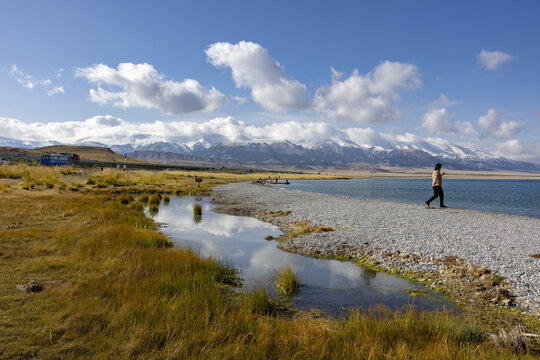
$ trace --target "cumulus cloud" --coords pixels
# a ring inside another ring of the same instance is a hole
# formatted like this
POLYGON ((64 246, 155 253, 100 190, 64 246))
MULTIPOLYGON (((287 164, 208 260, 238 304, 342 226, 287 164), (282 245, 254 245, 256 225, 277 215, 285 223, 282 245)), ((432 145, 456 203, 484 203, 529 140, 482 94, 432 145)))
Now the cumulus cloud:
POLYGON ((281 113, 291 109, 305 109, 309 107, 309 100, 305 97, 306 86, 286 74, 284 69, 270 54, 268 50, 255 43, 243 41, 236 44, 221 42, 210 45, 206 51, 210 63, 216 67, 227 67, 231 69, 233 81, 237 87, 247 88, 251 89, 253 100, 269 111, 281 113))
POLYGON ((528 124, 522 121, 511 120, 500 122, 500 115, 497 111, 493 109, 489 109, 485 115, 479 116, 477 124, 479 128, 483 130, 482 137, 493 137, 499 139, 506 139, 511 138, 517 135, 520 130, 528 124))
POLYGON ((436 134, 455 134, 459 131, 455 125, 455 120, 453 114, 449 113, 446 108, 430 109, 423 115, 421 128, 424 128, 427 133, 435 135, 436 134))
MULTIPOLYGON (((429 150, 429 144, 445 147, 451 144, 447 140, 438 138, 424 138, 412 133, 403 131, 394 133, 377 132, 370 128, 353 127, 345 129, 341 129, 327 122, 321 121, 293 121, 277 122, 261 126, 250 125, 230 117, 218 117, 204 122, 182 121, 165 122, 159 121, 133 123, 112 115, 99 115, 80 121, 37 123, 25 123, 16 119, 0 117, 0 133, 2 137, 16 139, 26 143, 52 144, 56 143, 71 144, 92 142, 104 144, 108 146, 130 144, 135 147, 147 145, 157 142, 171 142, 181 144, 193 143, 204 139, 214 144, 220 142, 259 141, 288 141, 305 146, 313 146, 329 139, 343 140, 345 145, 353 143, 362 147, 405 148, 421 148, 429 150)), ((512 139, 502 143, 475 142, 468 147, 480 148, 489 153, 496 155, 519 160, 540 162, 540 141, 532 142, 522 142, 512 139)))
POLYGON ((478 131, 477 131, 472 123, 468 122, 458 122, 457 121, 456 126, 461 137, 467 137, 474 136, 478 135, 478 131))
POLYGON ((403 132, 394 134, 380 133, 370 128, 356 127, 341 129, 325 121, 291 121, 276 122, 261 126, 249 125, 242 121, 229 117, 219 117, 203 122, 183 121, 132 123, 111 115, 99 115, 80 121, 37 123, 24 123, 18 120, 0 117, 0 131, 5 137, 28 141, 35 141, 47 143, 64 143, 69 144, 89 142, 97 142, 109 146, 129 143, 136 147, 163 141, 186 144, 196 142, 203 139, 212 143, 248 141, 288 141, 305 146, 313 146, 330 139, 346 145, 353 143, 363 147, 381 146, 386 148, 412 145, 421 142, 421 138, 411 133, 403 132))
POLYGON ((380 146, 385 147, 392 144, 394 139, 391 135, 390 138, 387 137, 383 134, 378 133, 371 128, 362 128, 357 127, 353 128, 350 128, 343 130, 347 135, 350 140, 359 145, 363 147, 368 148, 375 146, 380 146))
POLYGON ((490 70, 494 70, 501 65, 508 62, 515 60, 515 57, 503 52, 497 51, 489 51, 483 50, 476 56, 479 62, 485 69, 490 70))
MULTIPOLYGON (((430 108, 428 105, 428 109, 422 118, 422 123, 420 127, 424 129, 427 134, 434 135, 448 134, 457 135, 461 137, 466 137, 473 136, 478 134, 472 123, 468 122, 460 122, 456 121, 452 113, 448 111, 445 107, 437 108, 430 108)), ((443 94, 440 98, 431 104, 439 103, 449 105, 453 102, 443 94)))
POLYGON ((28 89, 32 90, 39 87, 44 88, 49 96, 52 96, 59 93, 65 93, 62 86, 54 86, 50 79, 44 79, 40 80, 35 78, 31 75, 25 73, 20 70, 16 65, 12 65, 9 75, 11 77, 15 80, 22 86, 28 89))
POLYGON ((385 61, 364 75, 355 70, 349 78, 344 78, 345 73, 330 67, 332 84, 318 88, 312 101, 306 97, 306 86, 285 73, 283 66, 271 56, 268 50, 255 43, 242 41, 236 44, 226 43, 217 43, 210 45, 206 51, 209 62, 216 67, 226 67, 231 69, 233 80, 237 87, 247 88, 251 90, 253 100, 266 109, 278 113, 283 113, 289 110, 304 110, 317 111, 333 119, 365 124, 375 124, 401 120, 401 112, 392 105, 392 100, 399 100, 401 92, 419 87, 421 82, 418 70, 414 65, 404 63, 385 61))
POLYGON ((497 143, 491 150, 494 155, 509 158, 516 160, 536 162, 536 163, 540 163, 540 141, 520 141, 516 139, 511 139, 501 143, 497 143))
POLYGON ((212 139, 216 142, 232 142, 252 140, 290 141, 305 145, 313 145, 333 135, 337 136, 342 134, 341 130, 325 122, 309 122, 289 121, 269 124, 264 126, 248 125, 244 122, 230 117, 219 117, 202 123, 190 121, 174 121, 170 122, 158 121, 142 123, 132 123, 111 115, 98 115, 82 121, 55 122, 43 123, 24 123, 18 120, 9 118, 0 118, 0 132, 4 137, 30 141, 57 142, 70 144, 89 141, 102 143, 109 146, 130 143, 137 146, 141 146, 161 141, 171 141, 181 143, 187 143, 199 140, 203 138, 212 139))
POLYGON ((343 75, 332 68, 332 85, 317 89, 313 103, 314 109, 321 111, 332 118, 363 124, 371 124, 384 123, 401 120, 401 112, 392 105, 391 100, 398 100, 400 92, 420 87, 421 82, 418 70, 414 65, 404 63, 385 61, 376 67, 366 75, 359 74, 357 69, 348 78, 341 80, 343 75))
POLYGON ((75 76, 84 78, 93 83, 97 83, 99 88, 90 90, 90 100, 101 105, 110 104, 123 108, 137 107, 154 108, 165 113, 172 114, 189 113, 197 111, 206 111, 211 112, 216 110, 227 102, 226 97, 213 87, 209 90, 205 88, 194 79, 186 79, 181 82, 166 79, 164 75, 160 73, 151 65, 147 63, 138 64, 128 63, 122 63, 115 69, 103 64, 94 65, 89 67, 76 69, 75 76), (119 91, 104 89, 102 85, 114 86, 119 87, 119 91))

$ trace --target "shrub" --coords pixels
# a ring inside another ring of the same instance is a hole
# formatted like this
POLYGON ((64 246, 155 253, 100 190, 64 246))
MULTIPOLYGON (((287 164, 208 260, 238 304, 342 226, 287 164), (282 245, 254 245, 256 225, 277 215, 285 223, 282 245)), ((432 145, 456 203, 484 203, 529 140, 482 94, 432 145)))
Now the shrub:
POLYGON ((120 203, 123 204, 127 205, 128 204, 134 200, 134 197, 132 195, 126 194, 122 194, 119 199, 120 203))
POLYGON ((202 209, 201 205, 197 204, 195 204, 193 208, 194 215, 202 215, 202 209))
POLYGON ((153 195, 150 199, 150 205, 159 205, 160 201, 160 197, 157 195, 153 195))
POLYGON ((159 204, 157 204, 151 203, 149 206, 149 212, 151 216, 154 216, 158 213, 159 209, 159 204))

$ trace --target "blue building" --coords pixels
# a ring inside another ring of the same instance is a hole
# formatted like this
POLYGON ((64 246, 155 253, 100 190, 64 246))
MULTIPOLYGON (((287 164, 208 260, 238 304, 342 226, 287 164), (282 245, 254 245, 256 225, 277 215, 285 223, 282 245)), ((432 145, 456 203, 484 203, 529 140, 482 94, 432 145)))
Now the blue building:
POLYGON ((69 165, 69 161, 67 157, 63 155, 53 154, 49 154, 45 155, 41 155, 40 159, 40 163, 43 165, 50 166, 60 166, 69 165))

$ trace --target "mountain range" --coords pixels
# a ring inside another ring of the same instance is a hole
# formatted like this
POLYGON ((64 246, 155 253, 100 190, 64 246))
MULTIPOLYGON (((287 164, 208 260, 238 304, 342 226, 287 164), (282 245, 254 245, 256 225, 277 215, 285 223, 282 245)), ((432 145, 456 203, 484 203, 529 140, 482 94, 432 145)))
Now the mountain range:
MULTIPOLYGON (((109 146, 114 152, 147 161, 175 164, 200 165, 216 167, 222 167, 279 169, 318 170, 328 168, 354 170, 379 169, 389 167, 412 168, 426 168, 440 161, 448 169, 464 170, 540 172, 540 165, 491 155, 483 152, 439 140, 410 142, 382 141, 373 146, 359 145, 347 139, 339 138, 329 138, 314 144, 298 144, 290 141, 262 140, 224 141, 218 135, 195 140, 180 142, 167 139, 140 145, 135 141, 124 144, 106 144, 88 139, 70 145, 109 146)), ((34 148, 45 145, 52 145, 51 142, 44 144, 0 137, 0 146, 12 146, 26 148, 34 148)))

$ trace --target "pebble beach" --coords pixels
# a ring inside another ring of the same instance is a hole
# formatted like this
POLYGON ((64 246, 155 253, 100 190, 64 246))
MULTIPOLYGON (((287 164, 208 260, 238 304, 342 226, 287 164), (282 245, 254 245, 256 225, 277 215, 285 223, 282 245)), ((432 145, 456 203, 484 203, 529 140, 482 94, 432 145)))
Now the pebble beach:
POLYGON ((530 313, 538 315, 540 310, 540 259, 530 255, 540 254, 540 219, 454 208, 428 208, 423 204, 408 204, 351 198, 280 189, 254 183, 232 183, 217 187, 213 193, 213 201, 224 206, 224 211, 240 215, 254 216, 276 224, 286 232, 296 223, 308 220, 310 225, 331 227, 334 231, 322 232, 313 232, 294 237, 280 244, 281 249, 303 254, 336 257, 342 257, 345 251, 349 258, 369 256, 369 261, 384 269, 397 269, 402 272, 431 273, 442 273, 440 259, 461 259, 468 264, 490 270, 490 277, 499 276, 509 283, 509 289, 517 304, 530 313), (285 213, 287 216, 264 216, 276 212, 285 213))

